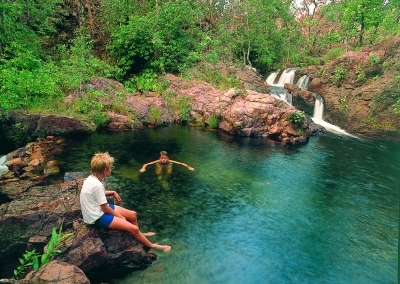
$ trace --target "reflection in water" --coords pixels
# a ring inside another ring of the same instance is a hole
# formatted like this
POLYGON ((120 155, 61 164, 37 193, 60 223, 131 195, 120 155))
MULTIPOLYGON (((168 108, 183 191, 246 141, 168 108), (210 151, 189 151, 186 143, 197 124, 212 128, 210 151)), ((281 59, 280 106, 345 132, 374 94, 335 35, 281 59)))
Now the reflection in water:
POLYGON ((137 211, 140 217, 142 230, 158 232, 151 241, 172 245, 172 252, 158 254, 158 260, 146 269, 133 272, 127 276, 113 275, 112 283, 396 283, 399 209, 399 159, 400 149, 398 143, 360 140, 331 134, 311 138, 309 144, 302 146, 287 146, 262 138, 234 137, 218 132, 191 127, 172 126, 159 129, 149 129, 142 131, 98 133, 82 141, 75 141, 70 150, 64 153, 61 171, 87 171, 93 152, 107 151, 116 158, 113 174, 107 181, 110 188, 119 191, 123 200, 123 206, 137 211), (144 175, 138 170, 161 149, 173 153, 176 160, 183 161, 197 169, 193 172, 178 166, 160 179, 155 170, 149 168, 144 175), (168 183, 168 191, 162 182, 164 178, 168 183))

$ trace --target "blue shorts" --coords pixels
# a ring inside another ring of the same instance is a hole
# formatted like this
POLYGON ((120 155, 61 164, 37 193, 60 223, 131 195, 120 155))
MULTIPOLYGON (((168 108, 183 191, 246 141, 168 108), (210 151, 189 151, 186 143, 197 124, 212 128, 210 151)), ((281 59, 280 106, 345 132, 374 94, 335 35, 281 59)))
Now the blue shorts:
MULTIPOLYGON (((106 213, 104 213, 100 218, 96 220, 94 224, 96 227, 103 228, 108 228, 113 220, 114 218, 114 216, 110 214, 106 213)), ((115 208, 114 204, 108 204, 111 209, 115 210, 115 208)))

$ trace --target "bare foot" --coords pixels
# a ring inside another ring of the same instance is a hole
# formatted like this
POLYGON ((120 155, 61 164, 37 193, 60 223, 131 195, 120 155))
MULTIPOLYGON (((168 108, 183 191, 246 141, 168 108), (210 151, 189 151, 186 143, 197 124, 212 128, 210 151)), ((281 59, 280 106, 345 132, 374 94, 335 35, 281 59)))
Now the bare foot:
POLYGON ((165 245, 153 244, 153 246, 152 247, 163 251, 166 252, 170 251, 171 250, 171 246, 165 245))
POLYGON ((154 232, 145 232, 147 233, 142 233, 143 235, 147 237, 152 236, 156 235, 155 234, 154 232))

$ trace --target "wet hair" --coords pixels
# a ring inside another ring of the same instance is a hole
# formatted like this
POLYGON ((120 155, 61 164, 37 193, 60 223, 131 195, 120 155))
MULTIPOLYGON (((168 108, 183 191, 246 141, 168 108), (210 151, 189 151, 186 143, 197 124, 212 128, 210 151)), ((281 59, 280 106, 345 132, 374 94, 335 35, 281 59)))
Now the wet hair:
POLYGON ((165 151, 161 151, 160 154, 162 156, 168 156, 168 153, 165 151))
POLYGON ((93 157, 91 161, 91 173, 94 174, 102 174, 104 170, 106 170, 112 168, 114 162, 114 158, 109 155, 108 152, 104 152, 106 153, 96 153, 93 157))

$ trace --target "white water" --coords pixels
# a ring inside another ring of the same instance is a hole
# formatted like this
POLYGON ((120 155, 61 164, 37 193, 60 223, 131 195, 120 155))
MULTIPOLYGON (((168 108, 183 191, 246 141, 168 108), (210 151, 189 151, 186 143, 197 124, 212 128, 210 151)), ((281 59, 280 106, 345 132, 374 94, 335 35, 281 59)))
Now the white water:
POLYGON ((270 74, 266 80, 266 83, 269 85, 274 85, 274 82, 279 72, 277 71, 278 72, 274 72, 270 74))
MULTIPOLYGON (((273 83, 279 73, 279 71, 270 74, 266 80, 266 82, 269 86, 273 96, 283 101, 292 106, 292 98, 291 94, 288 94, 284 88, 284 84, 287 83, 293 84, 295 73, 299 68, 286 68, 282 73, 279 79, 277 84, 273 83)), ((324 127, 327 131, 356 138, 358 137, 352 135, 348 133, 344 130, 337 126, 331 124, 323 120, 323 101, 321 97, 317 95, 315 103, 314 110, 312 119, 314 123, 318 124, 324 127)), ((303 75, 298 81, 296 85, 303 90, 307 90, 311 78, 307 75, 303 75)))
POLYGON ((292 105, 292 96, 286 92, 284 88, 284 84, 287 83, 293 84, 294 77, 295 75, 295 71, 299 69, 300 68, 286 68, 281 74, 277 83, 275 85, 274 82, 279 73, 279 71, 271 73, 266 80, 266 82, 269 86, 271 91, 271 94, 275 97, 281 100, 290 105, 292 105))
POLYGON ((348 133, 344 130, 337 126, 331 124, 323 120, 323 101, 321 97, 317 96, 316 99, 315 103, 313 116, 312 118, 313 122, 322 126, 328 131, 338 134, 352 137, 357 138, 357 137, 352 135, 348 133))
POLYGON ((309 86, 310 79, 309 75, 305 75, 301 77, 296 84, 301 90, 307 90, 308 88, 308 84, 309 86))
POLYGON ((286 83, 294 84, 293 83, 296 69, 297 70, 299 69, 297 68, 286 68, 282 73, 279 79, 277 84, 279 85, 283 85, 286 83))
POLYGON ((1 157, 0 158, 0 175, 1 175, 7 172, 8 171, 8 167, 6 165, 6 155, 5 155, 1 157))

